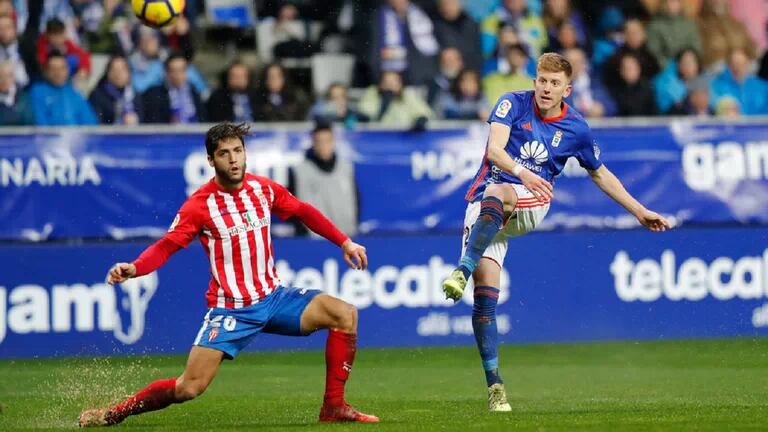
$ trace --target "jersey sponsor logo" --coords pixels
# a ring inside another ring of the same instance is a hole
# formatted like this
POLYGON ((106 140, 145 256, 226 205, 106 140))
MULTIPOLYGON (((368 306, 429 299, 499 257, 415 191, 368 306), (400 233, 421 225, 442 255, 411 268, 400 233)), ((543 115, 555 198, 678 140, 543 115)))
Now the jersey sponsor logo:
MULTIPOLYGON (((713 191, 726 190, 742 181, 749 180, 763 180, 768 179, 768 141, 758 141, 742 143, 733 141, 726 141, 717 143, 690 143, 683 146, 682 165, 686 184, 692 189, 698 191, 713 191)), ((730 190, 726 194, 731 194, 730 190)))
POLYGON ((593 140, 593 149, 594 155, 597 160, 599 160, 599 159, 601 152, 599 147, 596 141, 593 140))
MULTIPOLYGON (((321 267, 308 267, 292 269, 286 260, 278 260, 276 266, 284 286, 300 286, 309 289, 317 289, 347 302, 361 309, 377 306, 384 309, 402 307, 415 309, 433 307, 442 307, 449 308, 455 305, 452 301, 446 300, 441 288, 442 279, 453 270, 453 264, 445 263, 441 256, 430 256, 424 263, 402 266, 384 265, 374 270, 362 271, 349 269, 341 271, 338 261, 329 258, 324 261, 321 267)), ((509 300, 509 272, 502 268, 499 299, 499 305, 509 300)), ((473 303, 473 291, 470 287, 465 290, 464 303, 470 307, 473 303)))
POLYGON ((562 131, 558 130, 559 131, 556 131, 551 142, 551 146, 555 148, 556 148, 560 145, 562 138, 563 134, 562 131))
POLYGON ((177 213, 168 230, 168 232, 173 232, 176 227, 180 221, 180 214, 177 213))
POLYGON ((114 287, 104 283, 89 285, 83 283, 67 284, 54 284, 50 289, 36 284, 24 284, 8 290, 0 285, 0 345, 6 337, 9 331, 16 335, 99 331, 112 333, 115 339, 127 345, 135 343, 141 339, 145 331, 146 314, 151 300, 159 284, 157 274, 153 273, 141 277, 131 279, 114 287))
POLYGON ((265 226, 269 226, 271 220, 270 216, 265 216, 261 218, 255 218, 249 213, 242 213, 241 216, 244 223, 239 224, 232 227, 227 228, 227 231, 230 237, 234 237, 239 235, 245 233, 261 228, 265 226))
POLYGON ((532 141, 528 141, 521 146, 520 153, 521 159, 526 160, 531 159, 537 164, 542 164, 548 160, 548 152, 544 144, 541 143, 536 140, 532 141))
POLYGON ((505 118, 507 115, 512 106, 511 102, 508 100, 504 99, 498 106, 495 112, 496 117, 505 118))

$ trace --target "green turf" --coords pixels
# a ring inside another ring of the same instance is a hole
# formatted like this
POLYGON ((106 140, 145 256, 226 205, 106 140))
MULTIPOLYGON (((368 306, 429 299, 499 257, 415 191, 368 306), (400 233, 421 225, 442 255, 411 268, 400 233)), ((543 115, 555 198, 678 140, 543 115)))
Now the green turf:
MULTIPOLYGON (((604 430, 609 431, 690 430, 705 431, 768 430, 768 339, 518 346, 505 346, 502 350, 502 369, 513 409, 511 413, 489 413, 485 411, 485 387, 479 359, 473 347, 428 349, 360 350, 348 388, 348 400, 361 409, 383 417, 380 425, 319 425, 315 422, 324 382, 323 354, 319 352, 244 354, 235 361, 225 363, 211 387, 200 399, 155 413, 129 418, 119 428, 142 430, 198 430, 399 431, 466 430, 507 431, 604 430)), ((176 376, 184 366, 183 356, 0 362, 0 431, 16 429, 62 429, 74 427, 80 409, 88 405, 102 405, 139 388, 155 378, 176 376)))

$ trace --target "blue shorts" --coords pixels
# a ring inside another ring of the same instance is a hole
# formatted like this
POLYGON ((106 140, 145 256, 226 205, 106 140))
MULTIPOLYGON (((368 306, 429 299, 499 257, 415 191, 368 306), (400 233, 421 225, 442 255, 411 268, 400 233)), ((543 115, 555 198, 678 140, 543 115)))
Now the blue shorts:
POLYGON ((275 334, 297 336, 303 336, 300 325, 301 315, 313 298, 323 292, 318 290, 287 288, 281 286, 257 304, 238 309, 210 308, 205 316, 203 325, 198 333, 193 345, 207 347, 223 352, 228 359, 232 359, 251 342, 254 337, 261 332, 275 334))

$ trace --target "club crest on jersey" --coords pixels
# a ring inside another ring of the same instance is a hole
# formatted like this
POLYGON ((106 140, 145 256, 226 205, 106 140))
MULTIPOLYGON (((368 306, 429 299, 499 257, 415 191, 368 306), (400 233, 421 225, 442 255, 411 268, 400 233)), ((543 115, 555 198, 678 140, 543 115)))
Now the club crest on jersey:
POLYGON ((506 117, 512 105, 510 101, 505 99, 499 104, 495 112, 495 116, 502 118, 506 117))
POLYGON ((548 152, 544 144, 543 144, 535 140, 524 143, 520 150, 520 157, 524 160, 529 159, 533 159, 536 164, 542 164, 548 160, 548 152))
POLYGON ((168 230, 168 232, 173 232, 176 226, 179 224, 180 220, 180 214, 176 214, 176 215, 170 226, 168 230))
POLYGON ((562 131, 558 130, 559 131, 556 131, 553 138, 551 142, 551 146, 555 148, 559 146, 562 139, 563 134, 562 131))

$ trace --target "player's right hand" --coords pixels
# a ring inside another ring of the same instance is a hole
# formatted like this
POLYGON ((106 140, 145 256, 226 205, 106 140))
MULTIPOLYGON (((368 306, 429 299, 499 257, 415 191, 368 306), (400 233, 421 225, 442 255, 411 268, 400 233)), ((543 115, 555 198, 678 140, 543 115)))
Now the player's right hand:
POLYGON ((117 263, 111 267, 107 276, 107 284, 113 285, 117 283, 121 283, 133 277, 136 273, 136 268, 134 264, 128 263, 117 263))
POLYGON ((348 238, 342 246, 342 250, 344 259, 351 268, 361 270, 367 269, 368 261, 365 247, 354 242, 348 238))
POLYGON ((523 169, 519 176, 520 179, 525 187, 541 202, 549 203, 553 198, 553 186, 546 180, 527 169, 523 169))

